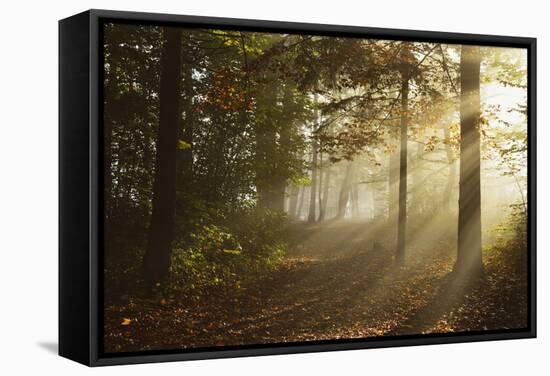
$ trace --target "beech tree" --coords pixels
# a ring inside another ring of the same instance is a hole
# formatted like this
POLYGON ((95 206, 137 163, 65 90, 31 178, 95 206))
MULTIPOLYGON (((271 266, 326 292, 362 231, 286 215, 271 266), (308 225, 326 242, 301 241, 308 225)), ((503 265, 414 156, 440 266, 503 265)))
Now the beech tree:
POLYGON ((408 139, 409 115, 409 83, 414 66, 414 58, 409 50, 409 46, 407 43, 402 49, 399 69, 401 76, 401 93, 400 136, 399 182, 399 202, 398 219, 397 240, 396 263, 401 266, 405 260, 406 227, 407 221, 407 182, 408 178, 407 174, 408 154, 408 139))
POLYGON ((479 273, 483 268, 481 252, 481 201, 480 178, 480 69, 481 58, 479 46, 462 46, 460 61, 460 172, 459 192, 458 247, 457 259, 455 269, 462 273, 479 273))
POLYGON ((180 103, 179 98, 181 78, 181 46, 182 42, 181 29, 166 27, 164 31, 164 46, 161 59, 161 71, 159 95, 159 126, 156 155, 155 174, 153 188, 152 211, 150 223, 149 237, 143 263, 144 279, 150 283, 157 283, 166 277, 171 262, 172 242, 174 238, 175 218, 176 188, 177 179, 176 172, 176 159, 178 138, 178 131, 180 123, 180 103))

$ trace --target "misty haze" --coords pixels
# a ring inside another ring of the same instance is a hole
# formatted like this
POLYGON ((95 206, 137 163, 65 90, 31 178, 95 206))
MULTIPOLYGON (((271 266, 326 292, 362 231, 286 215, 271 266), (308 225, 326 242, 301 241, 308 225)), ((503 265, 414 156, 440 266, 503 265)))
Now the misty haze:
POLYGON ((109 23, 104 25, 103 75, 104 183, 104 350, 109 353, 412 335, 527 328, 527 49, 370 39, 181 28, 109 23))

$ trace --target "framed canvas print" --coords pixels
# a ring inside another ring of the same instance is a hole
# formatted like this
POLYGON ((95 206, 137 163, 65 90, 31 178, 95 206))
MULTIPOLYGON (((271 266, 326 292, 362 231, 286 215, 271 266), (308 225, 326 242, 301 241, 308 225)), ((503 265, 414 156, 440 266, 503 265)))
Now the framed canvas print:
POLYGON ((530 38, 478 35, 93 10, 59 21, 60 144, 59 353, 87 365, 103 365, 535 337, 535 124, 536 40, 530 38))

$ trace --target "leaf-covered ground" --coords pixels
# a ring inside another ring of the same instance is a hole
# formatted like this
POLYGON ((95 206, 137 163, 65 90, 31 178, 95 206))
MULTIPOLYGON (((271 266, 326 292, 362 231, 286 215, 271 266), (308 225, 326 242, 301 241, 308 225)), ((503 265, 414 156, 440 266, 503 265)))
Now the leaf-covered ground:
POLYGON ((396 268, 392 262, 393 250, 384 244, 391 243, 380 234, 388 232, 375 224, 343 221, 313 225, 296 225, 295 238, 286 258, 276 270, 253 282, 238 288, 213 290, 199 297, 183 296, 171 299, 161 298, 131 298, 105 303, 105 352, 121 352, 287 342, 442 332, 470 331, 527 327, 527 286, 524 258, 511 257, 509 249, 494 248, 484 254, 485 276, 468 284, 453 277, 454 251, 450 240, 440 238, 426 231, 417 231, 409 240, 406 267, 396 268))

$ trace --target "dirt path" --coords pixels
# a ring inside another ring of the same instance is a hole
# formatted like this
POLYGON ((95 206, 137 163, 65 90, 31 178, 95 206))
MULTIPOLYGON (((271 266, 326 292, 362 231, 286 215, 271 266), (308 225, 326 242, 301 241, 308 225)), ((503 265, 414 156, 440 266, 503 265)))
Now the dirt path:
POLYGON ((405 268, 394 268, 390 241, 382 236, 383 228, 371 223, 343 221, 310 226, 297 224, 296 232, 297 236, 280 268, 263 278, 230 294, 216 295, 191 303, 150 301, 146 300, 108 307, 106 321, 106 351, 127 351, 188 348, 348 338, 362 338, 375 336, 455 330, 446 317, 460 305, 465 294, 462 287, 448 281, 453 259, 448 247, 435 235, 417 234, 417 239, 425 248, 417 249, 413 238, 408 248, 409 260, 405 268), (120 325, 123 318, 131 318, 130 325, 120 325))

